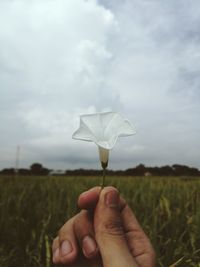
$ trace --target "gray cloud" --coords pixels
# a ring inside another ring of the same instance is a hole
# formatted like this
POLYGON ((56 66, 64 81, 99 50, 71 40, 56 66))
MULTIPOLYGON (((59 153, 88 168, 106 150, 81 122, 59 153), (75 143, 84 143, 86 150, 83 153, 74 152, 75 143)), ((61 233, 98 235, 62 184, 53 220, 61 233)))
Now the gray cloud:
POLYGON ((200 105, 199 99, 200 43, 199 35, 200 17, 200 1, 169 1, 165 2, 152 0, 102 1, 89 0, 53 1, 37 0, 29 2, 23 1, 6 1, 0 2, 0 130, 1 136, 0 167, 14 166, 16 145, 21 145, 21 166, 28 166, 34 161, 40 161, 49 167, 58 168, 89 167, 99 167, 97 150, 94 144, 84 144, 72 140, 71 135, 78 126, 78 114, 109 110, 119 111, 136 125, 137 135, 125 139, 121 139, 112 152, 110 167, 115 168, 126 168, 142 162, 148 165, 157 165, 179 163, 200 167, 199 158, 200 145, 199 140, 200 127, 199 123, 200 105))

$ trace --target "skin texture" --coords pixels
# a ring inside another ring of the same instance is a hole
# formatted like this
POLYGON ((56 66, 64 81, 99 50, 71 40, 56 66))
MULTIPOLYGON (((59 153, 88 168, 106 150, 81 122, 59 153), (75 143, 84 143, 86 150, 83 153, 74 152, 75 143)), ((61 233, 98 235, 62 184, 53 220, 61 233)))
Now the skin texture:
POLYGON ((151 244, 148 238, 145 234, 132 211, 123 198, 119 196, 117 189, 113 187, 106 187, 102 189, 99 187, 95 187, 79 195, 78 204, 81 210, 78 214, 66 222, 59 231, 58 236, 54 239, 52 247, 53 261, 56 264, 62 264, 71 267, 155 267, 155 254, 151 244))

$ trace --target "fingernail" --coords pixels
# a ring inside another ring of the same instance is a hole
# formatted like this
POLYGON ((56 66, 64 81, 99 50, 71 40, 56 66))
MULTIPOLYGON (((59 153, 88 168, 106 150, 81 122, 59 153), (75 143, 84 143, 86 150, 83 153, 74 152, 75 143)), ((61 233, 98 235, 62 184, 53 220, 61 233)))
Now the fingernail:
POLYGON ((113 208, 111 207, 117 208, 115 207, 119 207, 119 193, 117 191, 113 190, 111 191, 107 193, 106 192, 105 198, 105 202, 107 206, 113 208))
POLYGON ((95 241, 92 237, 88 236, 85 236, 82 242, 82 246, 83 252, 86 257, 89 256, 95 252, 97 248, 97 245, 95 241))
POLYGON ((66 240, 62 242, 61 247, 61 255, 64 256, 72 252, 72 247, 71 243, 67 240, 66 240))
POLYGON ((53 253, 53 262, 56 263, 59 259, 59 248, 57 248, 53 253))

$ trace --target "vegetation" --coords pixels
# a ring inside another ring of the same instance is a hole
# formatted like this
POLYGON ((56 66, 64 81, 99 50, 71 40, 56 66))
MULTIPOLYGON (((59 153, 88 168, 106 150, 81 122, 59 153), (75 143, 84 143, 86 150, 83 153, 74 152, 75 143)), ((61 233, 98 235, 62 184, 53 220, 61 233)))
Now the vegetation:
MULTIPOLYGON (((140 164, 135 167, 124 170, 107 170, 107 174, 111 176, 168 176, 200 176, 200 170, 196 168, 187 166, 185 165, 175 164, 171 166, 167 165, 158 167, 148 167, 143 164, 140 164)), ((0 175, 13 175, 18 174, 24 176, 34 175, 35 176, 53 175, 60 176, 97 176, 102 175, 102 170, 88 169, 80 169, 61 171, 63 170, 51 170, 44 167, 39 163, 33 163, 29 169, 21 168, 17 169, 13 168, 7 168, 0 171, 0 175)))
MULTIPOLYGON (((83 191, 101 183, 100 177, 93 178, 79 177, 16 177, 5 177, 1 176, 0 182, 0 266, 7 267, 49 267, 53 266, 51 262, 51 243, 61 225, 77 211, 76 201, 79 194, 83 191)), ((129 176, 117 177, 112 176, 106 179, 107 184, 116 186, 121 192, 131 206, 147 234, 148 234, 156 250, 158 259, 158 266, 163 267, 175 266, 188 267, 200 267, 200 178, 168 177, 133 177, 129 176)))

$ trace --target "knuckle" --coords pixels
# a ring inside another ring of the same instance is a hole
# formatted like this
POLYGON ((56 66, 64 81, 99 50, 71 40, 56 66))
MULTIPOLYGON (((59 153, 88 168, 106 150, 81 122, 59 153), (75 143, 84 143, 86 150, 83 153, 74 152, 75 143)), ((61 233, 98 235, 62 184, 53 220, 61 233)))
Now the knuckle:
POLYGON ((101 227, 101 232, 105 232, 111 235, 123 235, 124 233, 122 223, 120 219, 114 219, 106 221, 105 221, 101 227))
POLYGON ((58 237, 57 235, 54 239, 53 237, 53 241, 52 244, 55 244, 57 242, 58 238, 58 237))
POLYGON ((61 228, 58 232, 59 240, 62 241, 63 240, 65 235, 65 231, 62 229, 61 228))
POLYGON ((66 225, 63 226, 59 229, 58 234, 59 238, 63 236, 65 234, 66 230, 66 225))
POLYGON ((75 223, 78 223, 76 224, 83 222, 81 221, 85 221, 87 218, 87 211, 85 210, 81 210, 79 213, 79 215, 78 213, 75 219, 75 223))
POLYGON ((57 242, 57 237, 53 239, 52 246, 53 251, 54 250, 56 246, 57 242))
POLYGON ((58 236, 54 238, 52 244, 51 249, 52 247, 52 252, 53 252, 58 248, 59 244, 59 237, 58 236))
POLYGON ((84 236, 88 234, 91 234, 93 232, 92 227, 92 225, 87 212, 83 211, 84 212, 80 212, 76 219, 74 223, 74 230, 79 239, 80 239, 84 236))
POLYGON ((58 236, 60 240, 63 240, 68 233, 69 232, 71 232, 71 228, 73 223, 73 218, 72 218, 66 222, 59 230, 58 232, 58 236))

